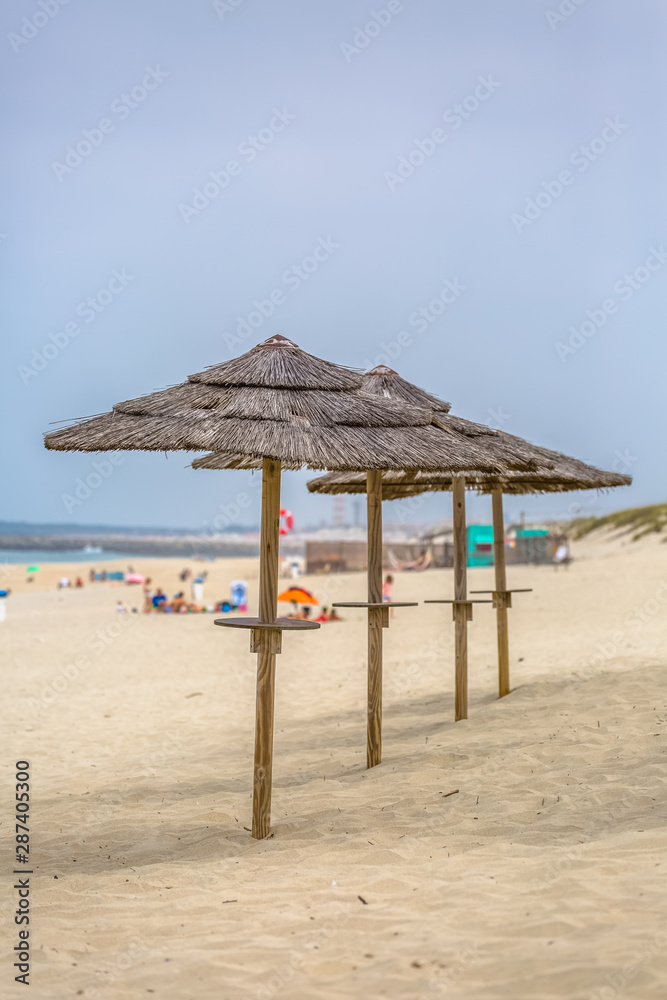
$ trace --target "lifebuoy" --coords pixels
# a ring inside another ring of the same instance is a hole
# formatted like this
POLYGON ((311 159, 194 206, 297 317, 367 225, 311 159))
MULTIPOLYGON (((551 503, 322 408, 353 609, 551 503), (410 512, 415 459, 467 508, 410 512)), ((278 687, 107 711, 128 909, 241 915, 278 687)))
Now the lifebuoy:
POLYGON ((293 528, 294 520, 292 512, 282 507, 280 509, 280 523, 279 534, 283 536, 289 533, 293 528))

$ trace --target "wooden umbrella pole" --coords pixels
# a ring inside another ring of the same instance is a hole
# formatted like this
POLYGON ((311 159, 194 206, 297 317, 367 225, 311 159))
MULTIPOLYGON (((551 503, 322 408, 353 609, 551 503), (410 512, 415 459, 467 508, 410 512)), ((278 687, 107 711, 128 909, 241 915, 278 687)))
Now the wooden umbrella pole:
POLYGON ((510 679, 506 580, 504 530, 503 499, 502 488, 495 488, 492 492, 494 562, 495 574, 495 598, 497 626, 499 693, 500 698, 510 693, 510 679))
MULTIPOLYGON (((368 607, 368 690, 367 713, 367 765, 368 769, 381 763, 382 714, 382 607, 368 607)), ((382 472, 377 470, 367 471, 367 553, 368 575, 368 603, 382 603, 382 472)))
MULTIPOLYGON (((452 482, 454 553, 454 580, 455 602, 465 602, 467 598, 467 555, 465 501, 465 476, 454 476, 452 482)), ((467 680, 467 631, 468 607, 463 603, 454 603, 455 634, 455 721, 466 719, 468 715, 467 680)))
MULTIPOLYGON (((271 801, 276 651, 279 645, 280 631, 264 631, 259 644, 257 673, 252 836, 256 839, 263 839, 269 834, 271 801)), ((259 621, 266 623, 275 621, 277 613, 281 462, 270 459, 263 459, 260 551, 259 600, 259 621)))

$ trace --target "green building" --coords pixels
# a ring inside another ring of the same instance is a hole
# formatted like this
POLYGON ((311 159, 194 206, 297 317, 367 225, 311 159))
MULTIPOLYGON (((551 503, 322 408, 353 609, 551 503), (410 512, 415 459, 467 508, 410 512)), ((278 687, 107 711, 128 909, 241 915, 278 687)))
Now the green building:
MULTIPOLYGON (((494 564, 493 543, 493 525, 467 525, 467 563, 468 567, 479 566, 490 566, 494 564)), ((515 539, 534 538, 549 535, 549 529, 543 528, 516 527, 515 532, 515 539)))
POLYGON ((489 566, 494 564, 493 545, 493 525, 467 525, 467 563, 468 567, 479 566, 489 566))

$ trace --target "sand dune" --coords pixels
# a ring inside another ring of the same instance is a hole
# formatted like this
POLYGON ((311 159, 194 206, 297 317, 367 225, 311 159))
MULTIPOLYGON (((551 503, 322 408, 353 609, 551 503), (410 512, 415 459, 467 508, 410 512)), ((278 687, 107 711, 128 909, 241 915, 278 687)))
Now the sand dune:
MULTIPOLYGON (((535 588, 533 594, 517 595, 510 622, 513 693, 497 701, 494 618, 490 608, 477 608, 470 632, 470 719, 453 723, 453 630, 442 606, 399 609, 385 635, 385 716, 383 765, 365 771, 365 623, 361 611, 309 635, 286 635, 277 675, 273 836, 259 843, 249 836, 255 665, 246 634, 215 629, 211 616, 118 616, 113 609, 119 595, 131 605, 124 585, 100 584, 72 593, 53 589, 62 566, 45 567, 34 584, 25 584, 24 568, 8 568, 8 583, 14 590, 0 635, 3 644, 5 802, 12 793, 13 760, 29 758, 33 775, 33 994, 41 998, 273 998, 312 1000, 351 997, 598 1000, 663 998, 667 990, 665 739, 667 716, 667 548, 650 539, 635 545, 587 540, 574 548, 576 560, 568 571, 529 567, 510 568, 510 586, 535 588)), ((452 595, 450 571, 397 575, 394 590, 397 601, 452 595)), ((256 602, 257 568, 252 560, 212 564, 206 597, 222 596, 235 575, 249 579, 251 606, 256 602)), ((365 578, 358 575, 303 581, 325 601, 364 598, 365 578)), ((134 559, 135 566, 169 591, 176 590, 180 561, 134 559)), ((492 570, 470 570, 470 588, 490 585, 492 570)))

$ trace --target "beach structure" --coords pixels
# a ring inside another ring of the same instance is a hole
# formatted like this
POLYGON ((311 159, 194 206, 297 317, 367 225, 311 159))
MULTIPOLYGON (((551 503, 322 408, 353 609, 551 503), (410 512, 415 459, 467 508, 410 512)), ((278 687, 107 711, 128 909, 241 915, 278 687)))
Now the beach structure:
MULTIPOLYGON (((398 376, 392 369, 380 365, 362 377, 363 393, 397 407, 416 406, 432 413, 432 425, 414 427, 414 438, 421 438, 423 433, 431 434, 433 425, 456 437, 459 449, 456 455, 452 449, 446 461, 449 475, 460 475, 468 470, 488 475, 499 474, 498 469, 532 471, 538 467, 532 455, 532 447, 519 438, 513 438, 508 445, 494 429, 450 415, 448 404, 398 376)), ((367 767, 373 767, 381 762, 382 698, 382 628, 389 627, 389 608, 409 605, 405 602, 382 602, 382 476, 379 468, 353 474, 361 483, 367 498, 367 602, 334 602, 335 607, 366 608, 368 618, 367 641, 368 684, 367 689, 367 767)), ((452 605, 456 629, 457 710, 461 719, 467 715, 467 622, 471 617, 473 603, 491 603, 491 598, 469 598, 466 593, 465 548, 465 491, 462 486, 460 506, 456 513, 457 533, 455 544, 456 588, 454 599, 443 599, 452 605)), ((223 469, 241 461, 245 467, 252 467, 252 460, 212 453, 194 461, 193 468, 223 469)), ((416 453, 412 458, 410 469, 395 473, 398 477, 422 475, 427 470, 415 468, 419 461, 416 453)), ((437 467, 440 458, 432 451, 428 457, 430 468, 437 467)), ((425 438, 420 443, 419 452, 424 453, 425 438)))
MULTIPOLYGON (((250 629, 252 650, 258 654, 252 832, 258 840, 269 834, 272 775, 275 664, 285 630, 303 631, 320 627, 314 622, 277 617, 281 469, 308 468, 365 472, 376 533, 381 503, 381 470, 448 470, 459 473, 474 468, 496 473, 512 468, 532 468, 532 462, 508 450, 504 461, 500 450, 493 458, 430 407, 385 398, 366 391, 361 373, 310 355, 286 338, 277 334, 237 358, 210 367, 175 386, 115 405, 110 413, 77 422, 45 435, 45 446, 50 450, 91 452, 119 450, 215 452, 215 468, 262 468, 259 616, 219 619, 217 626, 250 629)), ((381 591, 374 575, 368 605, 374 628, 372 699, 377 719, 381 710, 381 591)))
MULTIPOLYGON (((493 539, 495 586, 492 591, 472 591, 476 594, 488 594, 495 609, 498 649, 498 695, 501 699, 510 692, 509 645, 507 610, 512 607, 512 593, 527 593, 525 588, 509 590, 506 577, 503 502, 503 494, 552 493, 592 489, 603 490, 630 485, 632 477, 613 472, 606 472, 556 451, 533 445, 514 435, 498 431, 504 449, 518 448, 524 457, 530 456, 535 464, 531 471, 511 471, 498 475, 479 471, 455 475, 444 472, 433 473, 425 471, 385 472, 382 476, 382 500, 396 500, 429 492, 451 491, 454 528, 454 600, 433 600, 425 603, 450 603, 455 624, 455 682, 454 715, 456 721, 468 718, 468 656, 467 623, 472 620, 472 605, 478 601, 489 601, 485 598, 469 599, 467 594, 465 498, 466 489, 491 494, 493 514, 493 539)), ((387 398, 419 400, 425 396, 432 400, 438 400, 404 379, 391 369, 383 367, 368 372, 363 381, 373 392, 380 392, 387 398)), ((363 475, 331 473, 308 482, 310 493, 364 493, 366 485, 363 475)), ((465 426, 468 421, 461 421, 459 426, 465 426)))

